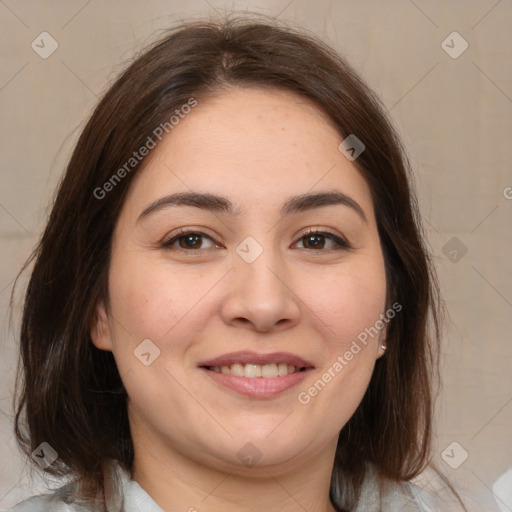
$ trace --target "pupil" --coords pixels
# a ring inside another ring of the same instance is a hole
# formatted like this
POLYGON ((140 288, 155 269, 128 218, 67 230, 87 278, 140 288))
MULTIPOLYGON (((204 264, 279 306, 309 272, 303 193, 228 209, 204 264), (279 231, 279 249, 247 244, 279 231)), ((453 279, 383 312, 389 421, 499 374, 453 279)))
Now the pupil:
POLYGON ((314 248, 321 247, 323 247, 323 241, 320 236, 316 235, 311 235, 307 237, 307 245, 314 248))
POLYGON ((181 246, 185 245, 185 248, 198 248, 199 245, 200 247, 200 236, 198 235, 188 235, 184 237, 183 236, 182 241, 184 238, 184 244, 181 246))

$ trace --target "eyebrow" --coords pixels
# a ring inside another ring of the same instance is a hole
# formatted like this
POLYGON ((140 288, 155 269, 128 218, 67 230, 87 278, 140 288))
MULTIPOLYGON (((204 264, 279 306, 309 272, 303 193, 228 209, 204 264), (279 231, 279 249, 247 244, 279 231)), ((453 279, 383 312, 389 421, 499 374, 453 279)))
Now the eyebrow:
MULTIPOLYGON (((225 213, 237 215, 243 212, 241 208, 235 208, 233 204, 228 198, 221 196, 208 193, 188 192, 176 193, 157 199, 144 209, 137 219, 138 222, 163 209, 175 206, 190 206, 218 213, 225 213)), ((338 191, 327 191, 329 192, 309 193, 290 197, 283 205, 280 212, 282 217, 288 215, 310 210, 316 208, 334 205, 343 205, 349 207, 358 214, 366 224, 368 221, 364 211, 360 205, 353 199, 349 196, 338 191)))
POLYGON ((338 191, 327 191, 329 192, 309 193, 291 197, 286 201, 281 210, 281 214, 282 216, 309 210, 320 207, 335 205, 343 205, 349 207, 359 215, 366 224, 368 221, 364 211, 360 205, 353 199, 349 196, 338 191))

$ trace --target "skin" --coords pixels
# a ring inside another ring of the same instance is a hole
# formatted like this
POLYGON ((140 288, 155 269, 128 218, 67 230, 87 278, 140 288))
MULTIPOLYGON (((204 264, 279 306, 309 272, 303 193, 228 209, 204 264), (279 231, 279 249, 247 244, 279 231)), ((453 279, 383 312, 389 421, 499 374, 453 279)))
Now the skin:
POLYGON ((329 487, 338 433, 355 411, 366 390, 377 358, 381 356, 385 331, 368 340, 368 344, 305 406, 296 398, 322 376, 365 328, 373 326, 385 309, 386 282, 384 264, 370 191, 359 171, 337 148, 342 139, 331 121, 309 101, 282 91, 236 88, 203 101, 154 149, 132 184, 115 229, 109 273, 109 308, 99 303, 91 335, 96 347, 113 352, 126 389, 135 455, 132 476, 164 510, 250 511, 332 511, 329 487), (273 398, 255 399, 241 395, 214 382, 197 365, 202 361, 241 349, 264 353, 280 351, 295 353, 315 365, 305 381, 273 398), (138 221, 139 214, 155 200, 172 193, 196 191, 229 197, 238 213, 215 212, 192 206, 168 206, 138 221), (358 203, 366 215, 366 223, 352 208, 339 204, 319 207, 281 217, 280 208, 290 196, 336 190, 342 192, 358 203), (189 249, 176 243, 169 249, 161 245, 181 228, 207 234, 189 249), (148 337, 160 349, 160 355, 147 367, 133 355, 137 346, 148 337), (255 262, 247 263, 235 249, 249 235, 264 249, 255 262), (308 245, 307 227, 330 232, 350 242, 348 250, 321 236, 317 246, 308 245), (250 441, 262 455, 254 467, 245 467, 236 454, 250 441))

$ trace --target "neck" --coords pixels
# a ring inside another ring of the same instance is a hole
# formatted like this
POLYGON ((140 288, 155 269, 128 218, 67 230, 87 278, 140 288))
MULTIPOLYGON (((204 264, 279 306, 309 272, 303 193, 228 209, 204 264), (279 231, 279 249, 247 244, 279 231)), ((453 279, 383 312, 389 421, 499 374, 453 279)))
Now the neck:
MULTIPOLYGON (((325 448, 324 452, 295 465, 265 466, 259 464, 252 469, 232 467, 221 470, 212 465, 192 460, 168 445, 164 446, 152 442, 134 443, 135 453, 132 477, 152 498, 164 511, 175 510, 193 512, 207 509, 211 512, 247 512, 257 510, 272 512, 336 512, 329 498, 330 482, 337 437, 325 448)), ((137 436, 139 440, 145 437, 137 436)))

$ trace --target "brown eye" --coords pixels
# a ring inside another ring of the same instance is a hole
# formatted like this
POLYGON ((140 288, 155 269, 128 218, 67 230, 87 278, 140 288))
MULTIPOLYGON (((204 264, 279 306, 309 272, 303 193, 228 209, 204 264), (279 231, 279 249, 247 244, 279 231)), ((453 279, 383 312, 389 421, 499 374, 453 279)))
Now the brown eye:
POLYGON ((320 250, 324 249, 328 250, 330 249, 334 250, 339 249, 349 249, 350 245, 344 240, 330 232, 318 231, 311 231, 299 238, 299 242, 302 242, 303 246, 302 248, 310 250, 320 250))
POLYGON ((181 248, 187 249, 191 248, 194 249, 198 249, 201 247, 202 239, 201 235, 195 234, 189 234, 187 235, 183 235, 178 238, 178 243, 181 248))
POLYGON ((303 244, 305 248, 310 249, 322 249, 325 245, 325 239, 324 235, 318 234, 311 234, 313 235, 308 235, 304 237, 303 238, 303 244))
POLYGON ((190 231, 192 232, 181 232, 172 237, 168 240, 162 242, 161 246, 169 250, 198 251, 210 248, 217 245, 209 236, 203 233, 190 231))

